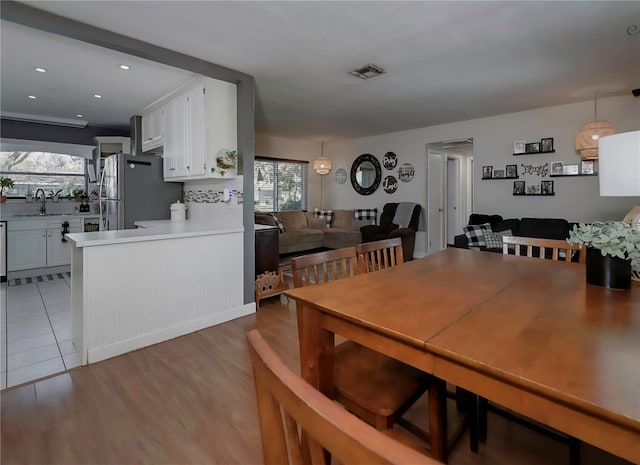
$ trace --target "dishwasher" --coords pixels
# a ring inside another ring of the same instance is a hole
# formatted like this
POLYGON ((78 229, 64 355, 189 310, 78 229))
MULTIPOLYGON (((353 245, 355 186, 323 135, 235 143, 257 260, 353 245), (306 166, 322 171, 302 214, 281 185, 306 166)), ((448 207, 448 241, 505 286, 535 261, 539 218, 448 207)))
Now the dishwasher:
POLYGON ((0 221, 0 282, 5 282, 7 279, 7 247, 6 243, 7 233, 7 221, 0 221))

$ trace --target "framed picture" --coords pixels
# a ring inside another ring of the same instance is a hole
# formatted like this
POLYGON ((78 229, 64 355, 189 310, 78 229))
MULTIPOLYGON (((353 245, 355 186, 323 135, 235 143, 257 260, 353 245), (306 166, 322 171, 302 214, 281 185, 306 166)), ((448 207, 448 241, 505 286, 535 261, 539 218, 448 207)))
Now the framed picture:
POLYGON ((551 165, 551 175, 562 175, 563 173, 563 162, 552 162, 551 165))
POLYGON ((579 174, 579 168, 577 164, 573 165, 564 165, 562 174, 565 175, 575 175, 579 174))
POLYGON ((487 179, 492 178, 493 167, 491 166, 483 166, 482 177, 483 179, 487 179))
POLYGON ((525 193, 525 182, 523 181, 514 181, 513 194, 514 195, 524 195, 525 193))
POLYGON ((592 160, 581 161, 581 166, 580 173, 583 174, 593 174, 594 172, 594 161, 592 160))
POLYGON ((539 153, 540 151, 540 142, 534 142, 532 143, 526 143, 525 148, 525 153, 539 153))
POLYGON ((504 178, 505 176, 505 171, 501 169, 497 169, 493 171, 493 178, 504 178))
POLYGON ((543 180, 541 183, 541 190, 543 195, 553 195, 554 193, 554 181, 550 180, 543 180))
POLYGON ((552 152, 554 149, 554 139, 552 138, 545 138, 541 139, 541 151, 544 152, 552 152))
POLYGON ((525 149, 526 143, 525 141, 514 141, 514 154, 518 154, 525 153, 525 149))
POLYGON ((518 177, 517 170, 517 165, 513 164, 515 165, 506 165, 506 177, 509 178, 516 178, 518 177))
POLYGON ((529 185, 528 187, 527 185, 526 193, 529 194, 540 194, 540 185, 529 185))

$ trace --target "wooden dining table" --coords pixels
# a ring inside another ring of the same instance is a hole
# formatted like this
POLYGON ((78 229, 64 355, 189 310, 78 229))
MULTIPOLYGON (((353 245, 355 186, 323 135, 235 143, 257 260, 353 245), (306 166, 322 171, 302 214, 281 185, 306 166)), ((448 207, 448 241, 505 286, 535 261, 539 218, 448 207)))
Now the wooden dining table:
MULTIPOLYGON (((395 267, 315 286, 292 289, 284 293, 302 304, 301 353, 301 376, 330 397, 333 390, 334 334, 338 334, 411 365, 505 407, 634 463, 640 463, 640 286, 634 281, 630 290, 618 291, 585 284, 585 265, 451 248, 395 267)), ((439 459, 446 462, 446 448, 434 452, 439 459)), ((444 444, 444 438, 436 438, 435 443, 444 444)))

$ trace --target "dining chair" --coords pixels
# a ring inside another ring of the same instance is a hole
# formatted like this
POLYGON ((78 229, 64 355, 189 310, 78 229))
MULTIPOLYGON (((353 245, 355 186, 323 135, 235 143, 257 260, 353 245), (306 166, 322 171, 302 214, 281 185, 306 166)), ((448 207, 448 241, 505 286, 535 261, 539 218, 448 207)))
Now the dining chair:
POLYGON ((379 269, 400 265, 404 263, 403 251, 401 238, 397 237, 395 238, 387 239, 359 244, 356 248, 359 262, 360 270, 364 273, 375 271, 379 269))
MULTIPOLYGON (((513 236, 503 236, 503 254, 508 255, 513 249, 516 256, 525 255, 529 257, 547 259, 573 264, 580 263, 584 264, 586 260, 586 253, 581 253, 581 245, 572 245, 562 240, 544 239, 513 236), (578 252, 577 261, 574 261, 574 252, 578 252)), ((580 463, 580 442, 575 438, 528 419, 496 404, 480 396, 478 402, 479 440, 486 443, 487 437, 488 412, 490 411, 507 419, 550 437, 568 445, 570 449, 570 465, 576 465, 580 463)))
MULTIPOLYGON (((389 430, 395 422, 422 439, 429 441, 429 434, 417 426, 401 418, 403 413, 428 389, 435 388, 434 378, 430 375, 394 359, 386 356, 352 341, 345 341, 335 348, 334 398, 349 410, 371 425, 380 430, 389 430)), ((291 265, 294 287, 316 285, 353 276, 359 273, 358 259, 355 246, 291 258, 291 265)), ((299 331, 302 326, 302 304, 296 303, 299 331)))
POLYGON ((327 463, 324 451, 328 452, 343 465, 373 464, 402 464, 435 465, 439 463, 377 430, 337 405, 306 382, 285 365, 281 358, 272 349, 255 328, 247 333, 250 356, 253 368, 265 465, 304 464, 323 465, 327 463))
POLYGON ((579 263, 586 263, 586 253, 581 253, 581 246, 577 245, 573 245, 563 240, 533 238, 529 237, 509 236, 503 236, 503 254, 509 254, 511 250, 514 250, 514 254, 518 256, 522 255, 524 250, 527 257, 541 258, 545 258, 557 261, 563 261, 567 263, 573 263, 574 252, 577 252, 577 259, 579 263))

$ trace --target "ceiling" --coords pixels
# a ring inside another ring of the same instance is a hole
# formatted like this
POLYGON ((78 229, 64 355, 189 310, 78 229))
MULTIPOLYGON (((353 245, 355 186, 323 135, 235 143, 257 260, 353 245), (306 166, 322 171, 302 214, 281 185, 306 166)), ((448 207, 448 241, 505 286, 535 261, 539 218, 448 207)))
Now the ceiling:
MULTIPOLYGON (((28 5, 250 74, 256 78, 256 131, 277 136, 309 140, 355 138, 593 99, 596 92, 627 92, 640 87, 640 32, 640 2, 420 2, 414 1, 334 2, 90 1, 26 1, 28 5), (387 73, 365 81, 352 76, 347 72, 371 62, 385 69, 387 73)), ((191 77, 187 72, 3 21, 1 33, 1 110, 5 111, 73 118, 80 112, 91 125, 128 126, 128 117, 191 77), (45 74, 32 71, 37 65, 48 69, 45 74), (117 67, 124 62, 133 68, 126 72, 117 67), (91 96, 98 91, 104 97, 98 101, 91 96), (26 98, 38 93, 36 101, 26 98)))

